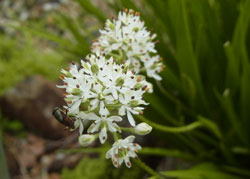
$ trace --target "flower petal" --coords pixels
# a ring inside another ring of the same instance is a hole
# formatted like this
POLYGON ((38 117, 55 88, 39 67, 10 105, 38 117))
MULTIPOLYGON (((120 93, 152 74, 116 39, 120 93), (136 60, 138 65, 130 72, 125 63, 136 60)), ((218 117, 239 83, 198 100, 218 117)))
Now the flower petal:
POLYGON ((106 127, 103 127, 100 132, 99 135, 99 137, 101 144, 105 143, 105 142, 107 139, 107 131, 106 127))
POLYGON ((108 109, 106 108, 103 101, 100 102, 100 107, 99 114, 102 115, 107 116, 109 113, 108 109))
POLYGON ((118 111, 119 115, 124 116, 126 114, 125 111, 125 107, 123 106, 122 105, 119 109, 119 113, 118 111))
POLYGON ((126 138, 125 139, 128 143, 132 143, 134 141, 135 137, 136 136, 131 135, 126 138))
POLYGON ((127 110, 127 116, 128 120, 131 125, 131 126, 135 126, 135 121, 133 117, 130 112, 130 111, 127 110))
POLYGON ((124 161, 127 167, 130 168, 131 167, 131 163, 129 159, 129 157, 125 157, 124 161))
POLYGON ((83 133, 84 129, 83 122, 81 121, 79 121, 79 131, 80 135, 83 133))
POLYGON ((99 100, 97 99, 93 99, 93 101, 92 99, 90 103, 91 107, 91 110, 93 110, 97 108, 99 100))
POLYGON ((88 114, 87 114, 86 118, 89 120, 97 120, 97 121, 102 119, 94 113, 90 113, 88 114))
POLYGON ((107 120, 112 122, 113 121, 119 122, 123 120, 122 119, 120 116, 112 116, 108 118, 107 119, 107 120))
POLYGON ((101 123, 99 121, 96 125, 96 123, 92 123, 88 129, 87 132, 89 133, 93 133, 98 131, 101 123))

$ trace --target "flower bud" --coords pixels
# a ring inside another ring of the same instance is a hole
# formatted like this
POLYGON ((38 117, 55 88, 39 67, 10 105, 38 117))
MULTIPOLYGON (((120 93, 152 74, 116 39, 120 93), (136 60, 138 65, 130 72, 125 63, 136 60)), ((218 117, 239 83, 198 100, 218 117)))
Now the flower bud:
POLYGON ((142 122, 144 123, 141 123, 135 126, 134 130, 136 134, 141 135, 145 135, 149 134, 152 130, 152 127, 146 123, 142 122))
POLYGON ((78 139, 79 144, 84 147, 88 146, 92 143, 94 143, 92 142, 96 139, 96 135, 82 134, 84 135, 81 135, 78 139))

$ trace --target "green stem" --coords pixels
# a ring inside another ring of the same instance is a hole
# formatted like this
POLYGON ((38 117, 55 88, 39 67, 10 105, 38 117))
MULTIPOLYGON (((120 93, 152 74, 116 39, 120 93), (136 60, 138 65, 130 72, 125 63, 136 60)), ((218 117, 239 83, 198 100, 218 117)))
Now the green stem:
POLYGON ((237 168, 229 166, 222 166, 222 168, 230 172, 241 175, 248 177, 250 177, 250 171, 245 169, 237 168))
POLYGON ((234 153, 237 154, 246 155, 250 155, 250 149, 248 148, 240 147, 236 146, 238 147, 234 147, 230 150, 234 153))
POLYGON ((202 126, 203 125, 200 121, 196 121, 192 123, 185 126, 177 127, 171 127, 162 125, 152 122, 144 117, 142 116, 137 116, 137 118, 138 118, 142 121, 143 121, 147 123, 156 129, 164 132, 171 133, 178 133, 187 132, 195 129, 202 126))
POLYGON ((120 127, 121 130, 125 132, 134 133, 134 128, 120 127))
POLYGON ((143 162, 139 159, 134 159, 133 161, 135 162, 137 166, 138 166, 142 169, 144 170, 151 175, 154 176, 158 178, 162 178, 162 176, 158 173, 148 166, 143 162))
POLYGON ((160 148, 155 148, 143 147, 145 148, 141 148, 143 149, 138 152, 141 154, 146 155, 150 155, 167 156, 172 157, 181 158, 189 160, 195 159, 194 158, 191 154, 182 152, 177 150, 173 150, 160 148))
POLYGON ((58 150, 58 152, 66 153, 70 153, 68 154, 73 153, 103 153, 103 152, 108 150, 108 148, 106 147, 102 147, 100 148, 80 148, 70 149, 66 149, 58 150))
POLYGON ((113 132, 112 134, 114 139, 114 141, 116 141, 120 138, 121 138, 119 134, 117 132, 113 132))
POLYGON ((197 116, 197 120, 201 122, 203 126, 206 126, 208 130, 209 129, 215 136, 217 136, 218 139, 222 139, 222 135, 220 130, 216 123, 213 122, 213 121, 206 118, 202 116, 197 116))

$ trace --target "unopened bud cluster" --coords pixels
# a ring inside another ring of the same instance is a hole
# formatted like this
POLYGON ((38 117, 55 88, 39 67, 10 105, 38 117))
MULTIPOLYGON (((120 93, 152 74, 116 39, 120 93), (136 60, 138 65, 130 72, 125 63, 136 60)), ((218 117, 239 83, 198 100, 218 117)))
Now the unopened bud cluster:
POLYGON ((126 10, 119 13, 117 19, 109 20, 106 21, 105 28, 102 30, 100 30, 101 36, 93 43, 92 48, 92 52, 104 52, 107 56, 111 56, 116 57, 116 61, 119 63, 129 62, 129 68, 137 74, 141 74, 146 71, 147 76, 154 78, 157 80, 162 80, 158 73, 162 71, 163 67, 160 56, 156 52, 154 39, 156 38, 156 34, 151 34, 146 28, 143 21, 140 20, 139 13, 132 10, 126 10))
POLYGON ((131 135, 124 139, 119 138, 116 134, 122 132, 123 127, 120 121, 128 121, 122 123, 129 125, 132 133, 139 135, 145 135, 151 132, 152 127, 145 123, 136 124, 134 116, 142 114, 146 103, 143 97, 145 93, 150 93, 153 91, 151 83, 147 82, 145 77, 142 72, 144 68, 148 76, 159 80, 160 76, 157 73, 161 71, 162 65, 156 52, 153 41, 154 37, 145 29, 144 24, 139 17, 134 11, 128 11, 124 12, 120 12, 117 20, 112 21, 108 20, 106 23, 105 30, 101 31, 101 35, 93 45, 92 53, 82 60, 80 65, 75 64, 71 64, 68 70, 62 70, 62 77, 64 84, 58 87, 64 88, 66 92, 65 96, 67 115, 74 119, 74 127, 80 131, 79 143, 84 147, 89 145, 97 138, 99 138, 100 143, 104 144, 110 136, 114 136, 115 141, 111 148, 106 154, 106 158, 111 158, 115 167, 119 167, 124 161, 127 167, 131 166, 129 158, 135 158, 137 151, 141 149, 139 145, 134 143, 135 136, 131 135))

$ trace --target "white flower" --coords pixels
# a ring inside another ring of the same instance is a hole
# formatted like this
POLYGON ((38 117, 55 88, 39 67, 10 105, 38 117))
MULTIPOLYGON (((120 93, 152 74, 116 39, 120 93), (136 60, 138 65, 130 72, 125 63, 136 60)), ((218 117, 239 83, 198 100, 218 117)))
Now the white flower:
POLYGON ((79 108, 80 104, 86 101, 91 93, 90 91, 91 85, 89 82, 85 77, 81 70, 78 70, 78 69, 77 65, 73 64, 72 64, 69 69, 69 71, 63 70, 62 69, 63 76, 63 80, 64 84, 60 86, 56 86, 60 88, 65 88, 66 93, 65 97, 65 101, 69 104, 68 105, 69 114, 78 114, 79 112, 79 108))
POLYGON ((96 136, 95 135, 83 134, 85 135, 81 135, 78 139, 80 145, 84 147, 88 146, 93 143, 96 138, 96 136))
POLYGON ((142 105, 147 105, 147 103, 143 100, 142 99, 142 94, 145 92, 141 90, 133 91, 135 90, 129 90, 119 96, 119 100, 121 104, 121 106, 119 109, 119 115, 123 115, 121 116, 127 115, 128 120, 131 125, 134 126, 135 126, 135 121, 132 115, 133 114, 137 115, 137 114, 141 113, 144 108, 137 105, 139 105, 144 104, 142 105))
POLYGON ((149 134, 152 130, 152 127, 146 123, 144 122, 141 123, 135 126, 134 130, 136 134, 141 135, 145 135, 149 134))
POLYGON ((99 132, 99 138, 101 143, 104 144, 107 139, 107 130, 111 132, 120 132, 120 128, 119 127, 115 122, 119 122, 123 120, 122 119, 120 116, 110 116, 108 117, 104 115, 100 116, 102 117, 95 115, 97 114, 91 114, 93 115, 89 117, 89 120, 94 120, 94 121, 88 129, 87 133, 92 133, 99 132))
POLYGON ((161 80, 162 79, 160 75, 158 75, 162 70, 163 66, 160 62, 160 56, 156 55, 156 56, 145 58, 145 60, 143 62, 144 66, 146 70, 146 72, 148 76, 153 78, 157 80, 161 80))
POLYGON ((155 80, 159 80, 162 78, 157 74, 163 69, 163 65, 160 61, 160 56, 156 55, 157 53, 154 40, 156 36, 155 34, 151 34, 144 26, 144 22, 140 20, 140 16, 132 10, 120 12, 118 16, 117 20, 107 20, 105 25, 104 30, 100 30, 101 36, 93 43, 92 48, 92 52, 97 53, 104 53, 109 56, 113 56, 118 63, 123 63, 127 62, 130 68, 137 74, 145 71, 148 76, 157 79, 155 80))
POLYGON ((111 158, 114 166, 118 168, 124 161, 126 165, 129 169, 131 166, 130 157, 133 158, 137 157, 136 151, 137 152, 142 148, 137 144, 133 143, 135 136, 128 136, 127 138, 118 140, 113 144, 111 149, 106 153, 106 157, 107 159, 111 158))

